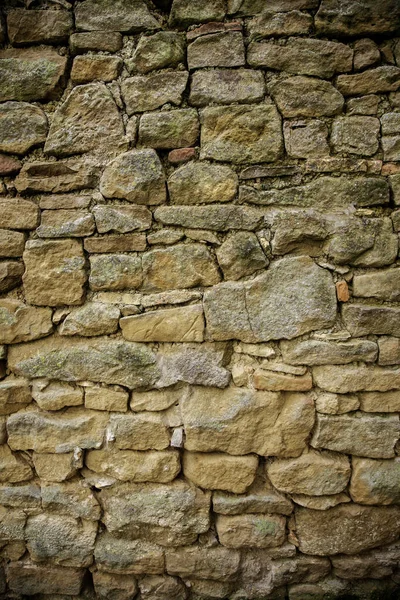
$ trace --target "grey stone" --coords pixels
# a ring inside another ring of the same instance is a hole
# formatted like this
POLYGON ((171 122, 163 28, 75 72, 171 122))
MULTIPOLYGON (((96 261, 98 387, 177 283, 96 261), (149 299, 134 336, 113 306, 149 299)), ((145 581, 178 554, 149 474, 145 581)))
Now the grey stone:
POLYGON ((357 297, 371 298, 375 298, 386 301, 393 301, 395 302, 400 300, 400 269, 393 268, 375 272, 355 275, 353 279, 353 295, 357 297))
POLYGON ((377 115, 379 103, 380 100, 378 96, 373 94, 368 95, 359 97, 351 98, 347 102, 347 115, 369 115, 373 116, 377 115))
POLYGON ((139 127, 139 142, 141 146, 147 146, 159 149, 169 149, 193 146, 197 141, 200 129, 197 111, 193 109, 178 109, 176 110, 154 113, 147 113, 141 117, 139 127))
POLYGON ((50 334, 53 328, 51 318, 52 314, 50 308, 39 308, 28 306, 17 300, 5 299, 0 301, 0 322, 1 326, 0 343, 10 344, 15 343, 30 341, 44 337, 50 334))
POLYGON ((302 35, 310 33, 311 28, 313 24, 313 20, 310 14, 296 10, 291 10, 288 12, 275 12, 274 9, 260 14, 256 17, 248 22, 248 28, 251 39, 257 39, 269 37, 273 37, 293 35, 302 35))
POLYGON ((383 136, 381 141, 384 154, 385 161, 400 161, 400 134, 395 136, 383 136))
POLYGON ((238 232, 229 236, 217 250, 216 253, 219 265, 223 272, 225 279, 231 279, 236 280, 253 273, 267 266, 268 262, 254 233, 246 232, 238 232))
POLYGON ((15 185, 18 191, 27 193, 48 192, 52 193, 65 192, 87 188, 94 188, 98 182, 97 169, 93 165, 72 161, 44 162, 37 161, 29 163, 28 162, 23 165, 19 175, 15 181, 15 185))
POLYGON ((147 73, 153 70, 168 67, 175 67, 180 63, 184 62, 186 51, 184 34, 168 31, 161 31, 149 36, 142 36, 139 41, 132 58, 127 61, 128 69, 137 71, 141 73, 147 73))
POLYGON ((22 281, 22 276, 24 272, 24 265, 16 261, 0 261, 0 293, 4 293, 9 291, 20 285, 22 281))
POLYGON ((329 82, 303 76, 294 76, 289 79, 281 80, 270 85, 270 92, 280 111, 284 117, 308 117, 331 116, 341 113, 344 105, 344 99, 341 93, 329 82))
POLYGON ((214 69, 209 71, 203 70, 197 71, 192 75, 189 101, 192 105, 201 107, 211 103, 222 104, 259 102, 263 99, 265 92, 265 85, 262 71, 243 69, 214 69))
POLYGON ((397 30, 400 17, 400 8, 396 0, 383 0, 378 5, 372 0, 363 0, 355 4, 352 0, 340 0, 337 2, 334 0, 323 0, 315 17, 315 24, 318 34, 330 35, 344 37, 368 34, 374 35, 379 34, 389 33, 397 30))
POLYGON ((188 205, 202 203, 200 204, 223 202, 228 202, 234 199, 238 185, 238 179, 236 174, 230 167, 201 162, 191 162, 175 170, 168 180, 168 188, 170 199, 172 204, 188 205))
POLYGON ((400 324, 399 320, 400 312, 400 308, 381 305, 350 304, 342 307, 342 313, 344 322, 346 327, 354 336, 363 335, 377 334, 396 335, 400 336, 400 324))
POLYGON ((89 280, 89 284, 92 290, 111 290, 136 289, 140 287, 143 280, 141 258, 135 255, 115 254, 100 254, 90 257, 90 265, 91 267, 89 280))
POLYGON ((75 55, 84 53, 88 51, 101 51, 114 53, 119 51, 122 47, 122 36, 119 32, 101 31, 91 31, 93 32, 77 33, 73 33, 69 38, 69 46, 72 54, 75 55))
POLYGON ((59 331, 60 335, 78 335, 86 337, 115 333, 118 328, 118 320, 120 315, 120 311, 118 307, 99 303, 91 302, 77 309, 72 310, 67 316, 60 327, 59 331))
POLYGON ((184 583, 180 580, 176 578, 167 576, 156 576, 146 577, 141 580, 139 585, 142 599, 145 600, 162 600, 168 598, 174 598, 174 600, 185 600, 187 596, 187 589, 184 583))
POLYGON ((231 205, 213 205, 208 207, 196 206, 191 207, 181 206, 167 206, 157 208, 154 214, 155 219, 166 225, 175 225, 200 229, 206 229, 214 231, 227 231, 231 229, 236 229, 255 230, 262 223, 262 216, 260 212, 253 208, 243 206, 231 205))
POLYGON ((45 141, 48 127, 45 113, 38 107, 27 103, 19 102, 7 102, 0 105, 0 151, 15 154, 25 154, 34 146, 40 145, 45 141))
POLYGON ((378 47, 374 41, 368 38, 364 38, 356 41, 354 45, 354 70, 358 71, 374 65, 380 62, 380 52, 378 47))
POLYGON ((353 501, 363 504, 370 505, 387 505, 400 503, 399 487, 400 479, 400 466, 399 459, 391 460, 379 460, 363 459, 354 457, 352 461, 353 471, 349 490, 353 501))
POLYGON ((337 89, 345 96, 369 94, 375 94, 389 92, 394 92, 400 88, 400 68, 390 65, 386 65, 352 75, 339 75, 337 79, 337 89))
POLYGON ((94 553, 96 564, 101 572, 111 573, 114 577, 117 574, 131 574, 135 575, 154 574, 160 574, 164 572, 164 549, 154 544, 140 540, 131 541, 124 538, 115 537, 106 532, 97 537, 94 553))
POLYGON ((152 221, 152 214, 146 207, 138 206, 117 205, 99 205, 93 208, 93 212, 97 229, 99 233, 106 233, 111 232, 126 233, 137 230, 142 231, 150 228, 152 221))
POLYGON ((327 141, 328 133, 328 129, 325 123, 319 120, 306 121, 301 121, 288 121, 284 123, 284 137, 286 150, 289 156, 296 158, 315 158, 329 155, 329 146, 327 141))
POLYGON ((93 521, 97 521, 100 517, 101 509, 93 493, 83 482, 78 480, 69 482, 43 482, 41 485, 41 491, 42 505, 43 509, 57 512, 59 514, 63 514, 77 518, 93 521))
POLYGON ((291 514, 293 510, 293 505, 289 499, 283 494, 277 492, 269 482, 259 481, 256 480, 245 494, 238 495, 220 491, 213 492, 212 503, 214 512, 221 514, 233 515, 247 513, 253 514, 258 513, 275 513, 287 515, 291 514))
POLYGON ((7 15, 7 24, 8 34, 10 41, 13 46, 19 46, 37 44, 52 44, 59 45, 65 43, 73 28, 73 21, 71 12, 63 10, 31 10, 18 9, 10 11, 7 15))
POLYGON ((226 11, 226 3, 222 0, 198 0, 195 4, 190 0, 174 0, 171 9, 169 22, 171 26, 176 26, 182 29, 186 29, 190 25, 203 22, 214 21, 220 21, 225 17, 226 11))
POLYGON ((175 105, 180 105, 182 101, 182 97, 187 85, 188 79, 188 72, 177 72, 158 73, 145 76, 137 76, 124 80, 122 87, 122 92, 128 115, 136 113, 154 110, 169 102, 175 105))
POLYGON ((199 37, 190 44, 187 51, 189 70, 207 67, 240 67, 245 65, 245 51, 242 33, 234 31, 226 31, 219 33, 215 33, 199 37))
POLYGON ((377 118, 365 116, 353 116, 349 117, 340 117, 334 120, 332 127, 331 141, 336 152, 342 153, 358 154, 366 156, 370 156, 376 153, 379 147, 379 142, 380 124, 377 118))
POLYGON ((359 361, 370 362, 376 362, 378 348, 376 343, 368 340, 354 340, 339 342, 309 339, 310 340, 299 341, 295 340, 281 342, 281 349, 284 362, 291 364, 298 365, 346 364, 359 361))
POLYGON ((36 232, 39 237, 44 238, 60 238, 83 237, 92 235, 95 230, 95 226, 93 216, 90 212, 78 210, 44 210, 41 214, 41 223, 36 232))
POLYGON ((147 29, 151 30, 158 29, 160 26, 156 19, 152 16, 143 0, 117 0, 117 2, 110 0, 85 0, 75 7, 75 20, 78 31, 97 31, 101 30, 110 31, 118 31, 126 33, 137 33, 147 29))

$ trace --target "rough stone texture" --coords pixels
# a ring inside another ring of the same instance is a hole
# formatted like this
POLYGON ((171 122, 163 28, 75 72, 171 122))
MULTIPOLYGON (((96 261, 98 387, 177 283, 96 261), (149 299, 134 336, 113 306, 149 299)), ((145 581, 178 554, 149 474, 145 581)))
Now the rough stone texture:
POLYGON ((338 77, 337 84, 339 91, 345 96, 368 94, 397 91, 400 87, 400 68, 385 65, 374 69, 368 70, 358 74, 350 75, 341 75, 338 77))
POLYGON ((65 11, 48 11, 16 9, 9 12, 7 16, 7 27, 9 39, 13 46, 21 46, 33 44, 61 44, 67 41, 69 35, 73 27, 73 22, 72 15, 65 11))
POLYGON ((342 313, 345 324, 349 331, 354 335, 383 334, 389 334, 400 335, 400 329, 398 320, 399 312, 399 308, 379 305, 352 304, 343 306, 342 313))
POLYGON ((295 77, 274 83, 270 87, 270 92, 280 111, 284 117, 308 117, 331 116, 342 113, 344 99, 340 92, 332 86, 329 82, 302 76, 295 76, 295 77))
POLYGON ((96 31, 100 30, 113 31, 117 31, 127 33, 136 33, 148 29, 156 29, 160 26, 157 21, 150 13, 144 1, 140 0, 119 0, 115 2, 108 0, 85 0, 76 7, 75 14, 76 26, 79 31, 96 31))
POLYGON ((189 101, 193 105, 199 107, 203 107, 210 103, 223 104, 230 104, 235 102, 242 103, 247 103, 261 101, 265 92, 265 86, 263 76, 261 71, 252 71, 245 69, 215 69, 207 71, 196 71, 192 76, 189 101))
POLYGON ((136 315, 124 317, 120 322, 123 337, 129 341, 144 342, 202 342, 204 338, 204 322, 203 309, 201 305, 192 305, 181 308, 175 308, 148 312, 142 315, 136 315))
POLYGON ((170 72, 164 73, 162 72, 145 76, 141 75, 126 79, 122 86, 122 93, 126 106, 128 115, 136 113, 154 110, 165 104, 170 103, 176 105, 180 105, 182 101, 182 97, 187 85, 188 79, 188 73, 184 72, 170 72))
POLYGON ((31 163, 25 163, 18 177, 15 181, 16 188, 21 193, 25 192, 27 193, 48 192, 52 193, 67 192, 87 188, 94 188, 97 180, 96 173, 96 169, 91 166, 73 161, 52 163, 35 161, 31 163))
POLYGON ((396 1, 392 0, 384 0, 378 5, 372 0, 362 0, 362 2, 355 4, 350 0, 341 0, 337 3, 332 0, 323 0, 316 15, 315 23, 318 32, 326 35, 343 36, 350 36, 366 34, 371 34, 388 33, 397 29, 400 16, 400 10, 396 1))
POLYGON ((238 180, 236 175, 233 170, 228 167, 207 163, 191 162, 174 171, 168 180, 168 188, 170 199, 172 204, 178 204, 189 205, 200 203, 210 203, 229 202, 235 197, 238 185, 238 180))
POLYGON ((183 35, 173 32, 160 31, 151 36, 141 37, 131 60, 128 65, 131 69, 143 73, 151 72, 150 71, 167 67, 175 67, 180 63, 185 62, 185 41, 183 35))
POLYGON ((277 515, 258 515, 242 515, 232 516, 218 515, 216 521, 216 527, 219 538, 221 544, 229 548, 240 548, 244 547, 261 548, 271 548, 279 546, 284 542, 285 536, 285 519, 277 515))
POLYGON ((17 594, 47 594, 64 594, 69 595, 79 594, 82 584, 84 573, 83 569, 66 568, 54 566, 36 564, 23 561, 9 563, 7 570, 7 574, 10 584, 10 589, 17 594))
POLYGON ((336 119, 333 124, 331 139, 335 152, 361 155, 368 156, 375 154, 379 146, 379 141, 378 137, 380 129, 379 119, 372 117, 351 116, 353 117, 340 117, 336 119))
POLYGON ((249 275, 266 266, 268 262, 262 250, 256 235, 250 232, 239 232, 232 235, 218 248, 216 253, 219 264, 224 274, 225 279, 230 279, 237 280, 244 276, 249 275))
POLYGON ((189 70, 207 67, 242 67, 245 63, 245 51, 242 33, 233 31, 226 31, 221 33, 216 33, 199 37, 189 45, 187 53, 189 70))
POLYGON ((177 110, 146 114, 141 117, 139 127, 139 142, 141 146, 147 146, 159 149, 165 149, 180 148, 195 145, 199 134, 199 124, 197 111, 190 109, 177 109, 177 110))
POLYGON ((205 489, 213 489, 223 490, 240 494, 245 492, 253 482, 255 477, 258 464, 258 458, 253 455, 241 457, 236 457, 225 454, 218 453, 185 452, 183 459, 183 472, 185 476, 196 485, 205 489))
POLYGON ((69 45, 72 55, 81 54, 93 50, 93 51, 118 52, 122 47, 122 38, 121 33, 104 31, 90 31, 92 32, 78 33, 73 33, 69 38, 69 45))
POLYGON ((0 343, 8 344, 31 341, 43 337, 51 333, 53 328, 52 319, 52 310, 46 307, 41 308, 31 307, 19 302, 18 300, 9 300, 5 299, 0 301, 0 320, 1 326, 0 343))
POLYGON ((344 393, 362 391, 386 391, 399 388, 399 369, 386 369, 382 367, 374 366, 368 367, 364 364, 359 367, 355 365, 345 366, 321 366, 313 368, 313 376, 316 384, 323 389, 336 393, 344 393))
POLYGON ((0 151, 15 154, 25 154, 31 147, 39 145, 46 140, 47 130, 47 119, 43 111, 38 107, 27 103, 19 102, 6 102, 0 106, 0 151))
POLYGON ((75 83, 80 84, 87 83, 95 80, 99 80, 105 82, 110 82, 117 78, 122 68, 122 63, 121 59, 117 57, 97 56, 92 57, 78 56, 74 60, 71 72, 71 78, 75 83))
POLYGON ((212 21, 218 21, 224 18, 226 11, 225 1, 221 0, 199 0, 195 5, 189 0, 174 0, 172 6, 170 16, 170 25, 182 28, 198 23, 212 21))
POLYGON ((178 474, 180 470, 179 454, 175 451, 153 451, 143 452, 127 450, 94 450, 87 453, 85 462, 87 467, 96 473, 114 478, 120 481, 145 482, 152 482, 167 483, 173 480, 178 474))
POLYGON ((0 292, 5 293, 13 289, 21 284, 24 268, 22 264, 14 261, 2 261, 0 264, 0 292))
POLYGON ((28 200, 10 197, 10 198, 0 198, 1 226, 8 229, 12 229, 31 230, 37 228, 40 213, 37 204, 28 200))
POLYGON ((38 236, 42 238, 56 238, 83 237, 93 235, 95 228, 93 217, 89 212, 77 210, 47 210, 41 212, 41 223, 36 231, 38 236))
POLYGON ((396 269, 388 269, 375 272, 362 274, 354 276, 353 285, 353 295, 357 297, 368 298, 376 298, 380 300, 396 302, 400 300, 400 270, 396 269))
POLYGON ((283 358, 286 363, 298 365, 346 364, 359 361, 372 362, 376 361, 378 349, 376 343, 368 340, 354 340, 339 342, 309 339, 311 340, 281 342, 281 349, 283 358))
POLYGON ((233 229, 255 230, 261 223, 262 219, 261 213, 252 208, 233 205, 215 205, 206 207, 200 206, 187 207, 185 206, 166 206, 160 207, 154 212, 155 219, 167 225, 175 225, 197 229, 208 229, 214 231, 226 231, 233 229))
POLYGON ((327 142, 328 130, 325 123, 319 120, 314 120, 309 122, 302 120, 298 121, 290 121, 284 123, 284 129, 285 147, 289 156, 296 158, 317 158, 329 154, 329 147, 327 142))

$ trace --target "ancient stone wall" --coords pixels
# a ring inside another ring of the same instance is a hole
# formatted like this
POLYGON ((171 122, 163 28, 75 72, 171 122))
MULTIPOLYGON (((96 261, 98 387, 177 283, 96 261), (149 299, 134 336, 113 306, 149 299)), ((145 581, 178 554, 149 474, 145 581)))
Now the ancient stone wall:
POLYGON ((275 600, 396 599, 400 598, 400 274, 398 260, 400 221, 400 36, 400 0, 2 0, 0 25, 0 595, 0 599, 67 600, 275 600))

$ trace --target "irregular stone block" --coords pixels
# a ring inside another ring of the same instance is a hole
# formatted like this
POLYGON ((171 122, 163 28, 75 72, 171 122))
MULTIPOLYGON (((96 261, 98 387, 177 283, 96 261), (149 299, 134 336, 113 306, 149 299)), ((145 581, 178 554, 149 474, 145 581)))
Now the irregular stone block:
POLYGON ((18 198, 11 198, 0 199, 1 226, 8 229, 14 229, 31 230, 37 227, 39 220, 40 212, 37 204, 31 201, 18 198))
POLYGON ((203 580, 222 581, 229 581, 233 579, 238 572, 240 561, 240 552, 220 546, 207 547, 193 546, 174 549, 168 549, 166 556, 166 569, 168 573, 182 577, 192 577, 203 580))
POLYGON ((144 251, 147 246, 145 234, 132 233, 134 234, 113 235, 109 235, 89 238, 84 240, 84 247, 87 252, 96 254, 97 253, 101 254, 106 253, 144 251))
POLYGON ((165 598, 174 598, 174 600, 185 600, 187 597, 187 589, 183 582, 176 578, 171 577, 165 576, 156 576, 146 577, 141 580, 139 584, 142 600, 161 600, 165 598))
POLYGON ((317 414, 316 427, 310 443, 314 448, 324 448, 344 453, 375 458, 392 458, 394 454, 394 446, 399 438, 400 428, 398 418, 394 416, 371 416, 361 412, 348 415, 333 416, 317 414))
POLYGON ((400 394, 398 390, 392 390, 394 391, 382 392, 366 392, 359 394, 361 410, 368 412, 400 412, 400 394))
POLYGON ((53 331, 52 316, 52 312, 50 308, 38 308, 28 306, 16 300, 8 299, 0 300, 0 322, 1 328, 0 339, 0 343, 11 344, 34 340, 48 335, 53 331))
POLYGON ((400 269, 393 269, 393 268, 371 273, 367 273, 353 276, 353 295, 357 297, 376 298, 386 301, 393 301, 395 302, 400 300, 400 269))
POLYGON ((21 170, 22 164, 17 158, 10 157, 0 153, 0 175, 5 176, 9 176, 17 173, 21 170))
POLYGON ((210 67, 240 67, 245 65, 245 51, 242 32, 226 31, 220 33, 216 33, 199 37, 190 44, 187 51, 188 65, 190 70, 199 68, 210 67))
POLYGON ((22 281, 22 276, 24 272, 24 265, 15 261, 2 261, 0 264, 0 293, 5 293, 20 285, 22 281))
POLYGON ((314 158, 329 155, 329 147, 327 142, 328 132, 328 128, 324 122, 317 120, 313 120, 309 122, 305 121, 290 121, 284 123, 284 131, 285 147, 288 155, 297 158, 314 158))
POLYGON ((0 51, 0 80, 2 84, 0 94, 0 103, 8 100, 25 101, 33 101, 57 99, 60 95, 67 64, 67 58, 59 55, 57 51, 52 49, 5 49, 0 51))
POLYGON ((177 72, 158 73, 145 76, 137 76, 126 79, 122 85, 122 93, 128 115, 136 113, 155 110, 165 104, 170 103, 179 106, 182 102, 182 97, 187 85, 189 74, 186 72, 177 72))
POLYGON ((18 191, 24 193, 51 192, 49 193, 66 192, 86 188, 94 188, 97 182, 97 177, 96 168, 90 165, 74 162, 76 161, 60 161, 58 162, 39 162, 25 163, 19 175, 15 181, 15 185, 18 191))
POLYGON ((137 581, 131 575, 120 575, 100 572, 100 571, 93 572, 93 583, 95 592, 99 600, 108 600, 111 598, 114 600, 127 600, 134 597, 138 590, 137 581))
POLYGON ((400 136, 398 135, 396 136, 386 136, 382 137, 382 147, 384 155, 384 161, 400 161, 400 136))
POLYGON ((399 320, 400 308, 378 305, 351 304, 342 306, 342 313, 345 325, 353 336, 375 334, 400 335, 400 324, 399 320))
POLYGON ((278 373, 268 370, 259 368, 255 370, 253 379, 254 387, 259 390, 280 391, 309 391, 312 387, 312 379, 309 373, 299 376, 294 376, 290 374, 282 373, 278 373))
POLYGON ((162 417, 159 413, 136 413, 134 414, 112 415, 110 419, 110 424, 111 430, 115 439, 115 444, 118 449, 142 450, 161 450, 168 448, 170 440, 169 431, 162 417))
POLYGON ((76 474, 78 468, 82 467, 82 463, 81 458, 77 458, 75 452, 59 454, 49 453, 39 453, 33 452, 32 457, 33 463, 37 474, 40 479, 47 481, 59 482, 70 479, 72 477, 76 474))
POLYGON ((25 244, 25 235, 22 233, 14 231, 9 231, 5 229, 0 229, 0 257, 9 257, 16 258, 22 256, 25 244))
POLYGON ((7 15, 7 27, 9 39, 13 46, 19 46, 35 44, 50 44, 59 45, 66 42, 70 33, 73 28, 73 21, 71 12, 63 10, 31 10, 18 9, 10 11, 7 15))
POLYGON ((97 229, 99 233, 106 233, 111 232, 125 233, 136 230, 145 230, 151 228, 152 218, 152 214, 146 207, 136 206, 114 205, 99 205, 94 207, 93 212, 97 229))
POLYGON ((12 347, 8 354, 9 365, 10 369, 20 374, 25 374, 29 377, 34 378, 42 377, 64 381, 90 381, 121 385, 131 388, 151 386, 161 374, 156 362, 156 357, 150 349, 146 346, 115 339, 103 338, 83 340, 63 337, 57 338, 52 337, 28 347, 23 345, 12 347))
POLYGON ((78 5, 75 9, 75 19, 77 31, 97 31, 101 30, 112 31, 117 31, 127 33, 138 33, 147 29, 151 30, 158 29, 160 26, 156 19, 152 16, 143 0, 120 0, 117 5, 111 0, 85 0, 78 5))
POLYGON ((66 568, 53 566, 36 564, 24 561, 12 562, 7 565, 7 576, 10 589, 17 594, 25 594, 32 595, 44 593, 45 594, 55 594, 78 595, 80 592, 85 572, 83 569, 66 568))
POLYGON ((176 204, 190 205, 200 203, 230 202, 235 197, 238 185, 238 179, 236 173, 229 167, 200 162, 190 162, 173 172, 168 181, 168 187, 171 203, 176 204))
POLYGON ((139 41, 133 54, 133 58, 127 61, 128 68, 143 73, 147 73, 153 70, 177 66, 185 61, 186 49, 184 35, 179 33, 168 31, 161 31, 149 36, 142 36, 139 41))
POLYGON ((224 490, 240 494, 245 492, 253 482, 256 475, 256 471, 258 466, 258 457, 253 455, 238 457, 217 453, 185 452, 183 456, 183 470, 184 476, 198 486, 204 489, 215 489, 224 490))
POLYGON ((233 205, 229 205, 214 205, 205 207, 201 206, 165 206, 157 208, 154 214, 155 219, 162 222, 165 225, 173 225, 186 227, 190 227, 196 229, 208 229, 214 231, 227 231, 233 229, 256 230, 262 221, 262 215, 259 211, 249 207, 233 205))
POLYGON ((237 280, 267 266, 268 262, 255 234, 248 232, 240 232, 230 235, 216 251, 217 258, 219 265, 223 272, 225 279, 230 279, 237 280))
POLYGON ((352 71, 353 52, 347 45, 316 39, 291 38, 285 46, 271 42, 259 41, 249 43, 247 59, 251 67, 260 67, 269 69, 280 70, 299 75, 307 75, 330 79, 337 73, 352 71))
POLYGON ((178 402, 184 393, 186 393, 186 386, 177 386, 175 387, 167 388, 164 390, 153 390, 146 392, 141 392, 133 393, 131 397, 130 406, 131 410, 136 412, 145 411, 162 411, 167 409, 178 402))
POLYGON ((256 480, 246 494, 237 495, 230 493, 218 491, 213 493, 212 502, 214 512, 221 514, 232 515, 247 513, 255 514, 260 513, 274 513, 290 515, 293 509, 291 501, 284 495, 276 491, 269 482, 256 480))
POLYGON ((89 51, 101 51, 115 53, 122 49, 122 36, 120 33, 107 31, 90 31, 92 32, 78 33, 73 33, 69 38, 69 45, 72 55, 80 54, 89 51))
MULTIPOLYGON (((270 92, 280 111, 284 117, 308 117, 331 116, 341 113, 344 105, 344 99, 341 93, 329 82, 303 76, 295 76, 285 80, 280 80, 270 86, 270 92)), ((339 78, 348 76, 339 76, 339 78)))
POLYGON ((93 235, 95 228, 94 221, 91 212, 76 210, 44 210, 41 214, 41 223, 36 232, 39 237, 44 238, 82 237, 93 235))
POLYGON ((103 254, 90 257, 90 264, 91 268, 90 272, 89 283, 92 290, 112 290, 135 289, 141 286, 143 279, 141 258, 135 255, 113 254, 103 254))
POLYGON ((22 456, 19 454, 13 454, 8 445, 2 444, 0 447, 0 479, 1 483, 17 483, 31 479, 33 475, 32 469, 22 456))
POLYGON ((220 543, 224 546, 231 548, 240 548, 244 547, 259 548, 271 548, 280 546, 284 543, 286 522, 286 518, 278 515, 250 515, 238 515, 232 516, 218 515, 216 518, 216 527, 220 543))
POLYGON ((23 256, 25 268, 23 279, 26 300, 32 304, 56 306, 68 304, 74 305, 82 303, 85 291, 84 286, 86 282, 85 261, 81 243, 76 240, 70 239, 66 240, 31 240, 27 242, 23 256))
POLYGON ((97 537, 94 554, 97 566, 99 570, 114 574, 133 574, 137 575, 150 574, 159 574, 164 572, 164 552, 162 548, 154 544, 139 540, 130 541, 130 540, 114 537, 107 533, 103 533, 97 537))
POLYGON ((242 283, 223 283, 206 292, 204 299, 205 316, 208 330, 213 339, 218 340, 238 339, 245 342, 257 342, 296 337, 311 330, 328 327, 334 322, 336 314, 336 297, 333 282, 328 272, 320 268, 308 257, 294 257, 274 262, 265 273, 250 282, 242 283), (298 292, 297 298, 293 290, 298 292))
POLYGON ((96 473, 114 478, 120 481, 145 482, 170 483, 179 474, 180 468, 180 462, 179 453, 173 450, 153 451, 144 452, 125 450, 108 450, 107 449, 90 451, 86 453, 85 463, 87 467, 96 473))
POLYGON ((101 511, 100 506, 92 492, 81 479, 77 481, 60 483, 53 482, 47 483, 42 481, 41 490, 42 506, 44 510, 54 511, 59 514, 63 514, 81 519, 86 519, 92 521, 99 521, 101 511))
POLYGON ((74 87, 66 99, 57 109, 54 115, 44 149, 45 153, 61 157, 76 154, 80 154, 101 149, 105 152, 116 151, 120 152, 127 149, 127 144, 121 116, 110 92, 103 83, 93 83, 85 85, 74 87))
POLYGON ((396 337, 381 337, 378 339, 379 353, 379 358, 378 363, 381 365, 387 365, 400 364, 400 339, 396 337))
POLYGON ((106 168, 101 179, 100 186, 100 190, 103 195, 108 198, 120 198, 125 199, 136 204, 160 204, 166 202, 165 175, 160 161, 155 151, 151 149, 144 149, 142 150, 133 150, 123 154, 109 164, 106 168))
POLYGON ((195 541, 200 533, 205 533, 209 528, 209 517, 210 493, 202 491, 181 480, 176 480, 170 484, 122 484, 101 490, 101 500, 104 511, 103 521, 108 531, 130 539, 140 539, 144 541, 155 542, 163 546, 174 546, 189 545, 195 541))
POLYGON ((331 452, 316 452, 312 450, 302 454, 299 458, 289 459, 279 459, 266 465, 268 476, 274 487, 283 492, 316 496, 335 494, 342 492, 346 487, 350 478, 351 472, 349 459, 345 456, 331 452))
POLYGON ((95 386, 91 387, 86 387, 85 392, 85 407, 96 410, 101 410, 113 412, 126 412, 128 403, 128 394, 125 390, 116 388, 111 388, 99 386, 95 386))
POLYGON ((220 451, 235 455, 254 453, 264 456, 280 456, 285 457, 298 456, 305 447, 305 441, 314 423, 314 407, 310 397, 303 394, 282 394, 263 392, 257 392, 247 389, 231 387, 226 390, 207 390, 195 388, 181 400, 181 408, 186 437, 185 448, 190 451, 208 452, 220 451), (212 403, 213 409, 212 414, 208 408, 212 403))
POLYGON ((220 21, 225 17, 226 11, 226 6, 224 0, 201 0, 194 5, 190 0, 174 0, 172 6, 170 14, 169 23, 172 26, 176 26, 181 29, 185 29, 193 24, 212 21, 220 21))
POLYGON ((330 35, 343 37, 389 33, 397 29, 400 16, 400 8, 395 0, 384 0, 378 5, 372 0, 363 0, 360 4, 355 4, 350 0, 342 0, 338 3, 333 0, 323 0, 315 17, 315 24, 318 34, 330 35))
POLYGON ((341 554, 355 554, 383 544, 387 544, 397 539, 400 528, 400 507, 371 507, 349 504, 335 507, 325 511, 318 511, 301 508, 297 509, 295 515, 295 529, 300 551, 305 553, 319 556, 341 554))
POLYGON ((375 94, 389 92, 394 92, 400 88, 400 68, 389 65, 385 65, 361 73, 350 75, 339 75, 337 81, 338 90, 345 96, 369 94, 375 94))
MULTIPOLYGON (((250 16, 261 13, 265 10, 265 4, 264 0, 228 0, 228 14, 235 14, 235 16, 250 16)), ((318 0, 270 0, 268 4, 268 10, 272 12, 311 9, 318 8, 318 0)))
POLYGON ((45 143, 48 127, 46 115, 39 107, 23 102, 7 102, 0 105, 0 151, 15 154, 25 154, 34 146, 45 143))
POLYGON ((244 163, 272 162, 278 159, 282 152, 283 141, 281 127, 281 119, 279 113, 273 105, 250 106, 209 107, 203 110, 201 116, 202 127, 201 134, 201 158, 222 161, 228 161, 239 164, 244 163))
POLYGON ((347 117, 339 117, 334 120, 332 127, 331 141, 335 152, 341 153, 358 154, 366 156, 370 156, 376 153, 379 147, 379 142, 380 124, 378 119, 373 117, 355 116, 347 117))
POLYGON ((400 479, 400 464, 399 459, 390 460, 375 460, 353 457, 352 462, 352 476, 350 484, 350 493, 354 502, 369 505, 383 505, 398 504, 400 501, 399 487, 400 479))
POLYGON ((73 82, 78 84, 82 84, 98 80, 105 82, 110 82, 117 78, 122 69, 122 61, 119 57, 99 56, 94 55, 92 56, 79 56, 74 59, 70 77, 73 82))
POLYGON ((10 414, 24 408, 31 403, 32 399, 31 391, 27 379, 8 377, 0 381, 0 415, 5 415, 10 414))
POLYGON ((212 255, 204 245, 198 244, 191 244, 185 245, 181 244, 171 248, 151 250, 143 255, 142 263, 143 267, 144 287, 145 291, 153 291, 188 288, 200 286, 210 286, 220 282, 220 276, 212 255))
POLYGON ((148 312, 141 315, 128 316, 121 319, 120 322, 123 337, 129 341, 156 342, 202 342, 204 339, 204 318, 202 305, 191 305, 186 307, 148 312))
POLYGON ((274 9, 270 12, 262 13, 248 22, 248 28, 250 35, 250 39, 258 39, 268 37, 272 37, 298 35, 306 34, 310 33, 313 22, 311 15, 295 10, 291 10, 288 12, 276 12, 274 9))
POLYGON ((197 111, 189 108, 162 112, 145 114, 141 117, 139 127, 139 142, 141 146, 147 146, 158 149, 167 149, 187 147, 195 145, 199 135, 199 124, 197 111))
POLYGON ((106 305, 101 303, 91 302, 77 309, 71 311, 62 323, 59 329, 60 335, 78 335, 86 337, 101 335, 105 335, 113 333, 118 329, 118 321, 120 314, 119 308, 111 305, 106 305))
POLYGON ((192 74, 189 101, 191 105, 202 107, 212 103, 218 104, 245 103, 259 102, 263 99, 265 92, 265 85, 262 71, 253 71, 246 69, 215 69, 208 71, 198 71, 192 74))
POLYGON ((355 339, 349 341, 339 342, 311 339, 300 341, 296 340, 290 341, 282 341, 280 345, 284 362, 291 364, 300 365, 346 364, 359 361, 370 362, 375 362, 377 357, 377 343, 367 340, 359 340, 355 339))
POLYGON ((86 410, 79 408, 71 408, 62 413, 47 414, 43 412, 31 410, 21 411, 10 416, 7 421, 8 443, 13 450, 23 450, 30 449, 40 453, 60 453, 73 451, 75 447, 84 448, 99 448, 102 444, 109 415, 100 412, 86 410))

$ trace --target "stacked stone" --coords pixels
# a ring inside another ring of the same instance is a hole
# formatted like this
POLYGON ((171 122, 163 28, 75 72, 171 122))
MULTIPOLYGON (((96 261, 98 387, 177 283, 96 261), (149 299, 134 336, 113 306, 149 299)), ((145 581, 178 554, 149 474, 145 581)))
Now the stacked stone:
POLYGON ((4 0, 0 18, 0 422, 0 599, 215 600, 295 600, 397 598, 400 590, 400 274, 398 258, 400 223, 400 36, 399 0, 62 0, 19 3, 4 0))

